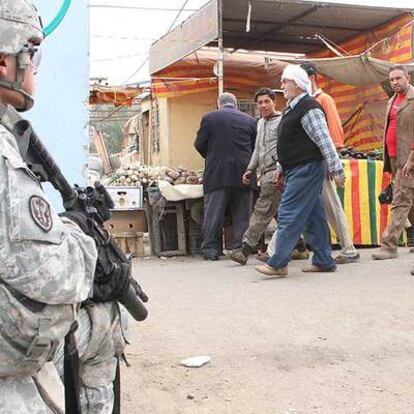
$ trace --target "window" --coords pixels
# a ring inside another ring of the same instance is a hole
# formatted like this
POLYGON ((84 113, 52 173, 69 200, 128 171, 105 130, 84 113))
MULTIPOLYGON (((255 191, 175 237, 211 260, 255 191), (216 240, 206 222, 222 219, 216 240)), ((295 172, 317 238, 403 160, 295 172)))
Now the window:
POLYGON ((239 110, 248 114, 255 118, 260 118, 260 115, 256 104, 254 101, 244 100, 239 100, 238 103, 239 110))

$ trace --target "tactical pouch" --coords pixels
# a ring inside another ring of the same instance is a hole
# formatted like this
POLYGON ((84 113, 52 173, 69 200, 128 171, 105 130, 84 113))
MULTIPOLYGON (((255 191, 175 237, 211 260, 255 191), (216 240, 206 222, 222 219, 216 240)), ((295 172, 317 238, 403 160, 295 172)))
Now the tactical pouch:
POLYGON ((74 310, 73 305, 47 305, 31 308, 14 296, 5 284, 0 284, 0 378, 10 376, 14 377, 32 375, 39 371, 46 362, 52 360, 58 345, 68 331, 74 318, 74 310))

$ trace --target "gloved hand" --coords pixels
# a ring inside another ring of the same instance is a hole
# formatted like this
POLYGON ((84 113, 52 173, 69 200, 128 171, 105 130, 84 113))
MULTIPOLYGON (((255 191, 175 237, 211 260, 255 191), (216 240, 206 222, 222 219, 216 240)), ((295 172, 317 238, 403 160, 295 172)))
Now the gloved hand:
POLYGON ((77 211, 66 211, 64 212, 59 214, 60 217, 64 217, 69 219, 79 226, 82 231, 87 235, 92 236, 92 226, 93 228, 92 220, 85 215, 84 213, 77 211))

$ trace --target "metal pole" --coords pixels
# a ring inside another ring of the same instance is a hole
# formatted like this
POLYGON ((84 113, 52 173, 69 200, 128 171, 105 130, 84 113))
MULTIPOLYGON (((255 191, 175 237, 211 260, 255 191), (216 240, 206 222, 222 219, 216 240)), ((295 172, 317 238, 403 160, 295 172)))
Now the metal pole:
POLYGON ((221 95, 224 91, 224 58, 223 35, 223 0, 217 0, 218 14, 218 60, 217 64, 218 74, 218 94, 221 95))

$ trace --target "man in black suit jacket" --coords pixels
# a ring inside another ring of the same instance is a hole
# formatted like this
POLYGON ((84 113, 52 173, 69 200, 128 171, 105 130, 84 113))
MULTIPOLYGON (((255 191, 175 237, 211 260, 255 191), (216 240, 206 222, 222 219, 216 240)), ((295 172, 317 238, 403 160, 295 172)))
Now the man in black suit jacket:
POLYGON ((234 244, 235 249, 241 246, 243 234, 248 227, 252 196, 252 187, 245 187, 242 182, 242 177, 250 160, 254 147, 256 136, 256 119, 238 110, 236 97, 230 93, 223 93, 218 100, 219 110, 210 112, 203 117, 194 146, 205 160, 204 183, 204 215, 202 253, 206 260, 217 260, 222 251, 222 229, 226 212, 230 213, 232 219, 234 244))

